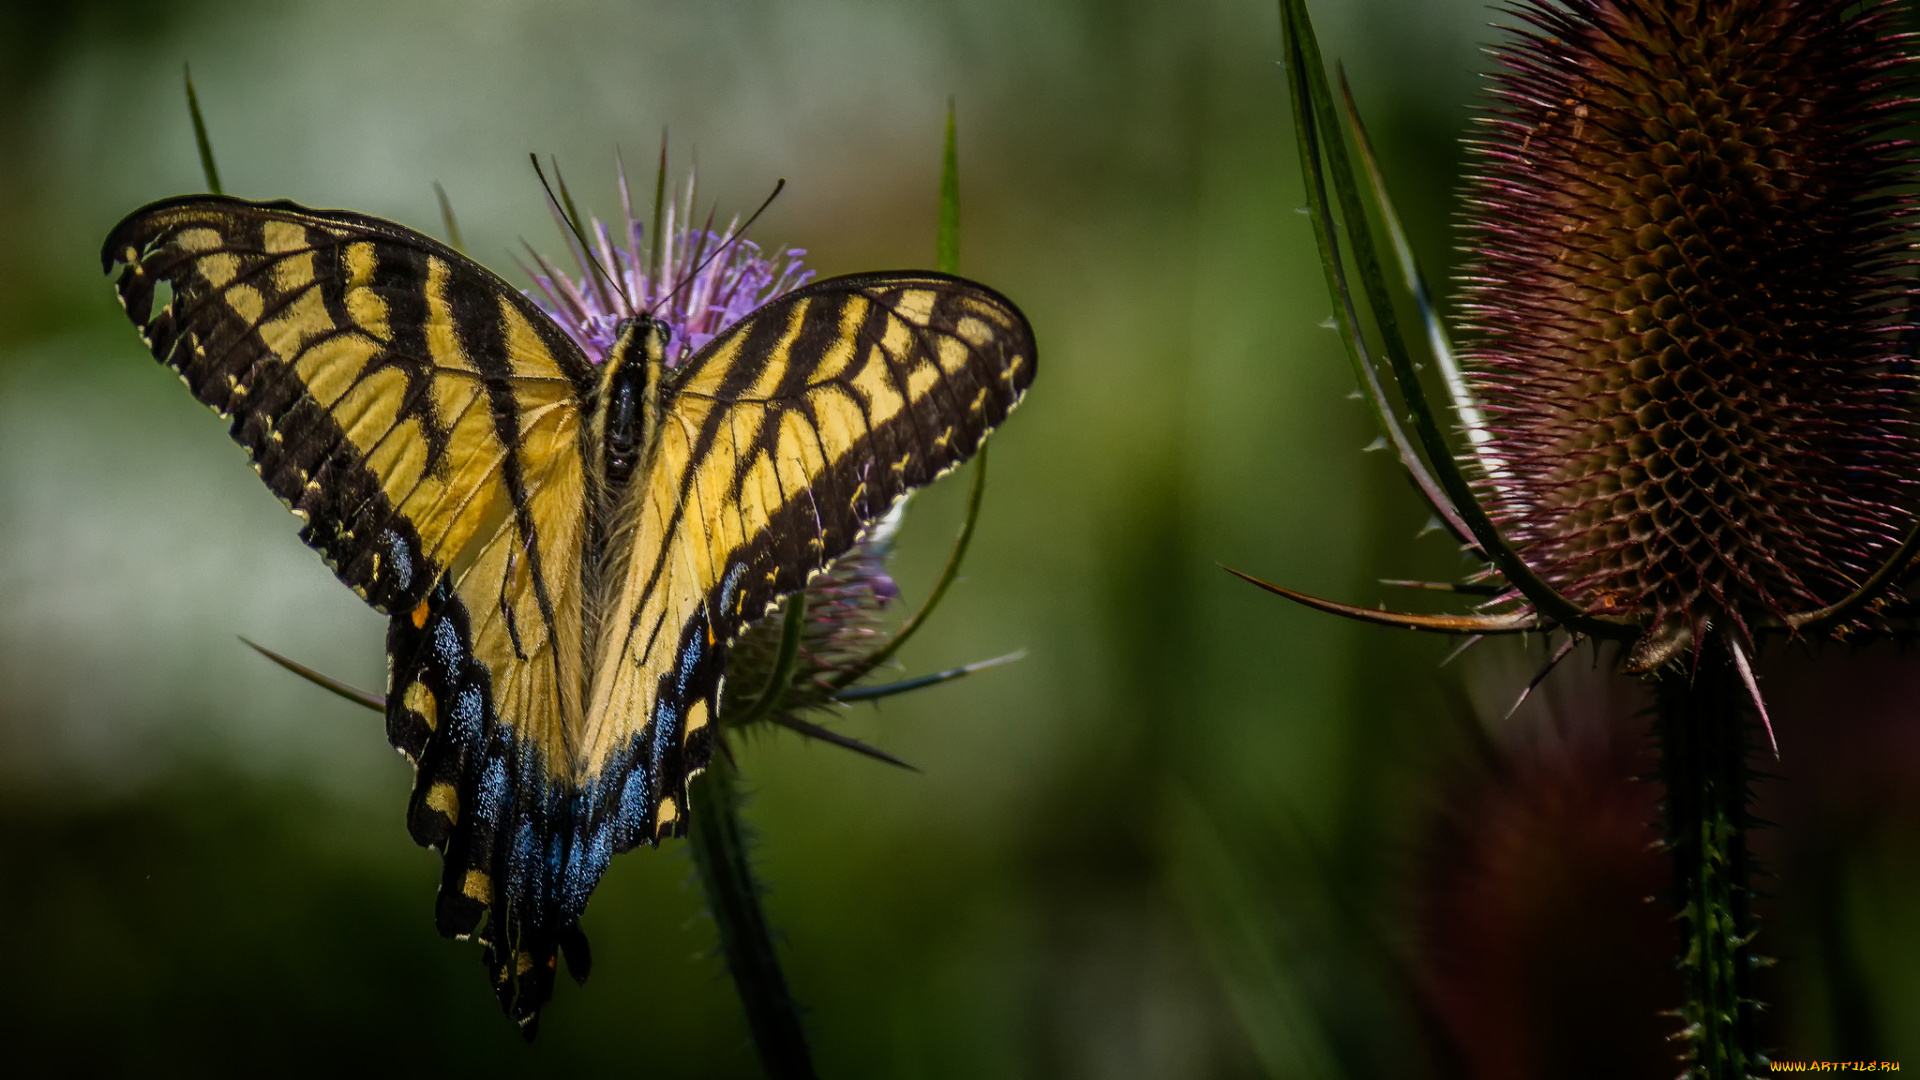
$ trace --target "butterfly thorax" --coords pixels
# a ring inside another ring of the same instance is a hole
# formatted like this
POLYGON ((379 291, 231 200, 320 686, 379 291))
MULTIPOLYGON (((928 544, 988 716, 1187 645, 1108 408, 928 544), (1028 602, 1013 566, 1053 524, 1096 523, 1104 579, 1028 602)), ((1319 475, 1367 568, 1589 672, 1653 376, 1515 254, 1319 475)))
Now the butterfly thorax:
MULTIPOLYGON (((593 510, 581 566, 587 610, 583 643, 585 655, 593 655, 601 635, 601 620, 615 604, 607 592, 623 579, 630 552, 634 522, 628 490, 636 473, 641 473, 659 432, 669 326, 644 312, 619 323, 614 342, 599 367, 599 382, 587 411, 584 449, 594 492, 590 504, 593 510)), ((585 761, 576 761, 575 769, 588 767, 585 761)))
POLYGON ((657 426, 666 347, 671 333, 666 324, 643 313, 623 322, 602 366, 600 383, 591 419, 592 449, 603 498, 618 500, 638 465, 642 462, 657 426))

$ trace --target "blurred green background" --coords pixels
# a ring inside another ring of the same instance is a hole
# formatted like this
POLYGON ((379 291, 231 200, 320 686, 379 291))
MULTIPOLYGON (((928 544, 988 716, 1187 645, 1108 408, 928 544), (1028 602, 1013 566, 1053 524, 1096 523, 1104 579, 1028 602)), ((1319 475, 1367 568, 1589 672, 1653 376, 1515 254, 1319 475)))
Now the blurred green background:
MULTIPOLYGON (((1374 438, 1333 334, 1296 175, 1273 5, 1250 1, 263 3, 87 1, 0 6, 0 803, 0 1024, 9 1071, 227 1075, 363 1072, 756 1076, 751 1047, 679 845, 617 859, 585 917, 597 962, 587 989, 562 988, 532 1047, 498 1013, 472 946, 442 941, 431 927, 438 859, 409 841, 401 818, 410 772, 366 715, 273 668, 234 640, 239 633, 363 686, 381 686, 383 623, 330 577, 210 415, 144 354, 98 271, 99 241, 134 206, 202 186, 179 79, 190 60, 228 192, 362 210, 440 233, 432 182, 448 189, 471 253, 511 277, 518 238, 561 248, 524 155, 555 152, 584 208, 614 213, 613 151, 647 163, 663 127, 725 217, 789 180, 756 235, 806 249, 821 274, 932 263, 943 110, 958 102, 964 270, 1019 301, 1040 335, 1041 373, 1025 405, 997 436, 987 507, 964 579, 903 659, 913 673, 1026 647, 1022 663, 847 715, 841 728, 922 766, 915 776, 779 733, 740 748, 769 905, 827 1077, 1672 1076, 1670 945, 1651 788, 1634 690, 1573 662, 1508 724, 1497 719, 1546 654, 1495 642, 1442 669, 1449 643, 1321 618, 1235 582, 1217 562, 1351 602, 1418 605, 1377 578, 1447 578, 1462 567, 1374 438)), ((1911 714, 1919 679, 1894 655, 1803 657, 1776 648, 1764 670, 1787 755, 1763 793, 1771 900, 1762 949, 1785 960, 1767 984, 1782 1057, 1920 1057, 1920 732, 1911 714)), ((1476 0, 1357 0, 1315 5, 1328 54, 1344 58, 1418 247, 1437 275, 1457 262, 1449 221, 1490 13, 1476 0)), ((917 496, 896 565, 909 604, 933 581, 961 516, 964 482, 917 496)))

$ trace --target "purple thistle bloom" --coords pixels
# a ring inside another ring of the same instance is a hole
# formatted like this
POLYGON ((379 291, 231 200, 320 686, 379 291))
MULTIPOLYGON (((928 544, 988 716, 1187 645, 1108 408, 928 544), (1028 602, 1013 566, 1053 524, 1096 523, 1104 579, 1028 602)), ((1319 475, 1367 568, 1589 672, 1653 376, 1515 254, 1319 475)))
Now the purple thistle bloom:
MULTIPOLYGON (((698 184, 691 173, 680 196, 661 208, 660 246, 656 252, 635 212, 624 166, 618 169, 622 211, 619 232, 595 217, 583 224, 594 246, 590 258, 568 226, 560 206, 550 203, 578 275, 568 273, 529 247, 536 268, 522 267, 537 286, 526 294, 570 335, 596 363, 602 362, 614 343, 619 323, 644 310, 670 326, 678 349, 666 359, 669 367, 678 367, 720 333, 766 303, 810 281, 815 274, 800 263, 803 249, 785 249, 771 256, 741 235, 738 218, 717 232, 711 224, 692 226, 698 184), (610 286, 595 262, 619 285, 610 286)), ((904 503, 866 528, 855 546, 812 580, 806 590, 807 612, 792 678, 778 711, 785 714, 833 705, 834 677, 859 665, 881 640, 880 615, 899 590, 884 568, 904 503)), ((736 715, 760 693, 774 669, 784 625, 779 610, 749 627, 730 650, 723 715, 736 715)))
POLYGON ((690 172, 682 196, 662 208, 662 243, 656 267, 644 224, 634 217, 630 188, 622 165, 618 175, 623 209, 620 236, 596 217, 585 226, 594 244, 593 259, 618 282, 620 291, 612 290, 569 229, 558 206, 551 206, 579 275, 576 279, 530 248, 539 272, 523 266, 537 287, 527 295, 556 320, 597 363, 604 358, 614 342, 618 323, 643 310, 669 325, 681 348, 667 363, 674 367, 722 331, 765 303, 810 281, 814 274, 798 262, 805 250, 792 248, 768 257, 755 243, 740 236, 738 218, 716 233, 711 219, 701 228, 691 226, 698 184, 690 172))

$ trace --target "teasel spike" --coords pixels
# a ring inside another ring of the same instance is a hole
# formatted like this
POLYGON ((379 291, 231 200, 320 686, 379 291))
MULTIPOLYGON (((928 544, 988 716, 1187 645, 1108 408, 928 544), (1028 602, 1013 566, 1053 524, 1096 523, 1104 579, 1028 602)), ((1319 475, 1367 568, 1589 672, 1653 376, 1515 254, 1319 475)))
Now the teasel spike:
POLYGON ((1396 612, 1358 607, 1324 599, 1271 583, 1226 566, 1221 567, 1229 573, 1258 587, 1307 607, 1356 620, 1405 629, 1452 634, 1510 634, 1542 629, 1547 625, 1528 612, 1493 615, 1431 615, 1396 612))
POLYGON ((1535 690, 1581 642, 1582 638, 1576 634, 1569 634, 1567 638, 1550 656, 1542 667, 1523 689, 1502 717, 1502 722, 1510 720, 1535 690))
POLYGON ((1745 650, 1737 638, 1729 638, 1729 649, 1740 677, 1762 722, 1776 761, 1781 760, 1779 745, 1767 708, 1745 650))

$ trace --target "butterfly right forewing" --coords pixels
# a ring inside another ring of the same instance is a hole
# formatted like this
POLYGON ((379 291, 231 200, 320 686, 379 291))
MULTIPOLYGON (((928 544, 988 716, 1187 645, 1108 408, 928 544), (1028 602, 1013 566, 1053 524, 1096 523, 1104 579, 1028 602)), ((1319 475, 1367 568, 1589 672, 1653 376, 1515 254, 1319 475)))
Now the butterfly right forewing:
POLYGON ((674 384, 645 473, 635 478, 621 532, 613 542, 631 549, 629 561, 603 582, 605 615, 581 748, 583 766, 604 795, 617 850, 686 828, 686 782, 710 757, 726 648, 745 627, 851 547, 863 526, 885 514, 901 496, 967 459, 1017 403, 1033 376, 1035 353, 1031 329, 1016 307, 984 286, 935 273, 846 276, 810 285, 766 305, 708 344, 674 384))

